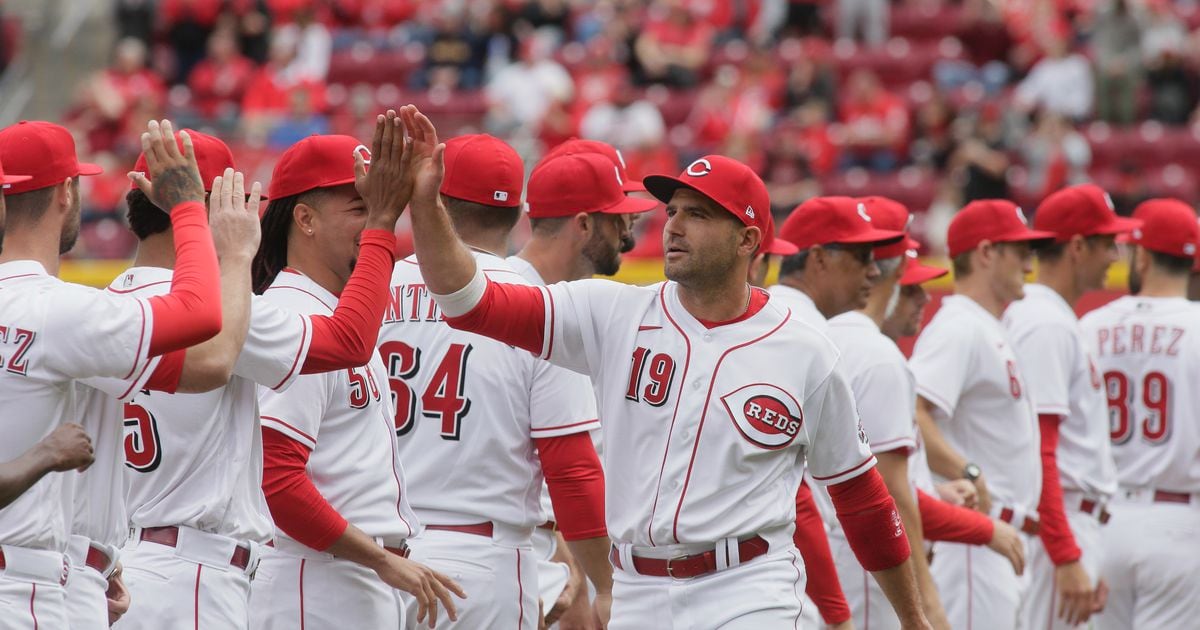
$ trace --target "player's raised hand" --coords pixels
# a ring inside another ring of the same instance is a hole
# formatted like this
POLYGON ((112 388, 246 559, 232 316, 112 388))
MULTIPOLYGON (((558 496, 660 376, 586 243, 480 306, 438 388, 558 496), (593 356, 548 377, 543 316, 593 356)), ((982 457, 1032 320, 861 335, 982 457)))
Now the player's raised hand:
POLYGON ((249 202, 246 197, 243 174, 228 167, 222 175, 213 179, 209 201, 209 221, 216 251, 221 258, 233 257, 249 260, 253 258, 258 249, 261 236, 261 229, 258 212, 261 201, 261 184, 256 182, 251 186, 249 202))
POLYGON ((1017 530, 1009 524, 993 518, 994 530, 992 539, 988 542, 987 546, 994 551, 1007 558, 1012 565, 1016 575, 1022 575, 1025 561, 1024 546, 1017 530))
POLYGON ((94 449, 89 436, 81 425, 73 423, 68 423, 59 426, 38 444, 38 448, 42 450, 48 464, 48 469, 53 472, 63 472, 73 470, 84 471, 94 462, 94 449))
POLYGON ((428 209, 435 206, 439 199, 441 185, 444 177, 444 155, 445 145, 439 142, 436 129, 431 121, 413 105, 408 105, 401 108, 400 114, 408 131, 412 138, 413 166, 413 205, 428 209))
POLYGON ((389 554, 385 564, 375 570, 380 579, 390 586, 409 593, 417 599, 418 605, 417 624, 427 620, 429 628, 435 628, 439 602, 445 607, 448 616, 451 621, 457 621, 457 613, 450 593, 464 599, 468 596, 458 584, 448 577, 421 564, 396 555, 389 554))
POLYGON ((185 130, 179 133, 179 141, 184 146, 181 152, 169 120, 157 121, 151 120, 145 133, 141 137, 141 145, 146 158, 149 177, 142 173, 132 172, 128 175, 154 204, 168 212, 183 202, 194 201, 204 203, 205 193, 190 137, 185 130))
POLYGON ((394 230, 396 222, 409 202, 413 188, 410 141, 406 136, 404 122, 394 110, 389 110, 384 114, 377 116, 376 126, 372 142, 369 169, 367 160, 360 151, 355 153, 356 188, 366 204, 368 212, 367 228, 374 229, 394 230))

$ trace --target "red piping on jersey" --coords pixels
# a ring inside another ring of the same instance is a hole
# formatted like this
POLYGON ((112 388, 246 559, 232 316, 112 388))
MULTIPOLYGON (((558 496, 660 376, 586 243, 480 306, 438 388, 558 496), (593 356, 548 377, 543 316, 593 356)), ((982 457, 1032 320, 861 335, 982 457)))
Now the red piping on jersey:
MULTIPOLYGON (((397 514, 409 532, 410 537, 415 530, 413 528, 402 515, 401 505, 403 498, 404 490, 400 481, 396 465, 398 458, 396 451, 396 442, 394 432, 395 428, 392 419, 387 418, 385 414, 379 414, 383 419, 387 428, 387 432, 390 438, 388 441, 391 447, 392 460, 391 463, 392 472, 397 485, 397 499, 396 504, 397 514)), ((370 371, 370 365, 366 368, 370 371)))
POLYGON ((8 280, 26 277, 30 277, 42 275, 43 274, 31 273, 21 274, 7 277, 3 278, 0 278, 0 283, 8 280))
POLYGON ((306 559, 300 559, 299 580, 299 602, 300 630, 304 630, 305 626, 304 595, 304 574, 306 559))
POLYGON ((871 443, 872 451, 876 453, 885 452, 893 450, 901 450, 900 446, 879 450, 886 446, 894 444, 905 445, 909 450, 913 450, 915 447, 915 439, 908 437, 902 437, 884 441, 871 443))
POLYGON ((146 317, 145 304, 142 300, 137 300, 138 305, 141 312, 141 325, 139 333, 139 339, 137 349, 134 358, 134 364, 128 374, 123 378, 127 379, 132 376, 137 367, 137 363, 142 355, 141 351, 145 341, 146 317))
MULTIPOLYGON (((278 384, 270 389, 276 390, 283 386, 292 377, 300 363, 300 359, 304 349, 303 339, 301 343, 298 347, 296 355, 294 358, 292 366, 287 374, 278 384)), ((303 330, 302 337, 307 337, 309 334, 309 318, 304 316, 300 316, 302 322, 303 330)))
POLYGON ((714 366, 710 383, 704 402, 704 406, 694 440, 692 453, 684 483, 674 516, 672 532, 677 544, 679 542, 677 530, 679 518, 688 487, 696 456, 713 389, 715 385, 715 380, 724 359, 734 351, 754 344, 765 339, 781 329, 788 320, 785 316, 774 328, 759 337, 726 349, 714 366))
POLYGON ((871 454, 862 462, 851 468, 833 475, 821 477, 822 476, 811 475, 814 480, 822 481, 832 479, 856 471, 866 465, 871 463, 874 458, 874 454, 871 454))
POLYGON ((199 603, 200 583, 201 573, 203 565, 198 563, 197 568, 194 592, 194 630, 199 630, 199 603))
POLYGON ((517 557, 517 579, 519 590, 519 611, 518 630, 523 629, 524 605, 523 584, 521 578, 521 556, 520 549, 515 550, 517 557))
POLYGON ((123 400, 132 392, 142 378, 142 377, 149 368, 152 362, 148 361, 143 366, 142 371, 137 378, 130 382, 128 388, 116 400, 123 400))
POLYGON ((161 281, 155 281, 140 286, 127 289, 117 289, 110 286, 106 288, 106 291, 116 294, 126 294, 138 291, 142 289, 162 284, 170 284, 172 280, 163 280, 161 281))
POLYGON ((556 431, 591 424, 600 422, 597 419, 591 419, 584 421, 560 426, 540 428, 531 428, 530 432, 547 431, 556 431))
POLYGON ((549 359, 553 354, 553 349, 556 313, 555 308, 555 304, 552 293, 547 288, 542 288, 549 304, 550 324, 547 331, 548 335, 547 350, 544 358, 549 359))
POLYGON ((668 455, 675 422, 678 413, 683 391, 687 380, 687 373, 690 366, 690 357, 691 349, 689 337, 675 321, 667 309, 665 302, 665 284, 660 286, 659 299, 664 312, 670 322, 682 336, 686 344, 685 363, 680 382, 679 389, 680 395, 676 395, 676 401, 671 423, 668 430, 668 439, 664 449, 663 458, 656 486, 656 491, 648 526, 648 534, 651 545, 655 545, 653 537, 653 524, 658 500, 661 489, 663 472, 668 455))
MULTIPOLYGON (((36 582, 32 586, 32 590, 30 600, 30 611, 33 621, 33 629, 38 630, 38 622, 35 611, 34 604, 36 596, 36 582)), ((26 274, 29 275, 35 275, 33 274, 26 274)))
POLYGON ((314 444, 316 443, 315 439, 305 432, 298 429, 292 425, 278 418, 269 416, 260 416, 260 419, 273 421, 286 427, 308 440, 314 444))
POLYGON ((800 611, 795 618, 793 626, 794 630, 798 630, 800 618, 803 614, 803 599, 800 595, 798 585, 803 574, 800 569, 796 564, 795 554, 790 554, 790 561, 797 575, 793 585, 793 591, 796 595, 799 605, 800 611))
POLYGON ((332 313, 334 309, 327 304, 322 298, 302 288, 285 285, 280 286, 271 286, 266 290, 290 289, 304 293, 312 297, 324 306, 332 313))
POLYGON ((638 332, 641 332, 653 330, 657 330, 662 328, 661 326, 649 325, 644 325, 638 327, 638 332))

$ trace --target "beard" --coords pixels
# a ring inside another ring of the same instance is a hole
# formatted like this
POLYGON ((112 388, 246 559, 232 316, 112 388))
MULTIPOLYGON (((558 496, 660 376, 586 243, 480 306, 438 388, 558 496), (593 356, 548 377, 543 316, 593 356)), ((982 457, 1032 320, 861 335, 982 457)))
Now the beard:
POLYGON ((1129 261, 1128 284, 1129 292, 1133 295, 1137 295, 1140 293, 1143 283, 1142 279, 1136 268, 1137 266, 1137 250, 1134 249, 1129 261))
POLYGON ((690 248, 684 262, 674 265, 664 262, 664 273, 668 279, 688 287, 698 287, 710 284, 724 277, 735 265, 737 261, 737 243, 731 241, 728 247, 712 247, 702 253, 690 248))
POLYGON ((585 243, 582 254, 592 264, 594 273, 606 276, 615 275, 619 270, 621 261, 620 254, 622 250, 615 248, 604 240, 603 236, 598 231, 585 243))
POLYGON ((622 237, 619 252, 622 253, 627 253, 633 250, 636 245, 636 240, 631 234, 622 237))
POLYGON ((76 244, 80 233, 80 225, 77 221, 64 225, 60 238, 60 242, 59 255, 63 255, 71 251, 76 244))

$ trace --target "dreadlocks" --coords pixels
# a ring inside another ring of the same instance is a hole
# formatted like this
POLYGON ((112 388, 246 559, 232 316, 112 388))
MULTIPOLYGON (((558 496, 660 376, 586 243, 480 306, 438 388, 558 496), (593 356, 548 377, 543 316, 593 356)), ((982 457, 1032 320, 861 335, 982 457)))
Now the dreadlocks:
POLYGON ((291 196, 269 200, 267 207, 261 218, 261 237, 260 246, 252 264, 252 286, 255 294, 262 294, 272 283, 277 275, 287 264, 287 245, 295 207, 315 190, 291 196))

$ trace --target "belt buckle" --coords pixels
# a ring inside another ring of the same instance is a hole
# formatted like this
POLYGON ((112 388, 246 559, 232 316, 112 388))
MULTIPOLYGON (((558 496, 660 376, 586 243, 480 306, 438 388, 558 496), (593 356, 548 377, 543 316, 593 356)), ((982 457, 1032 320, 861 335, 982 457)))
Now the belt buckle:
POLYGON ((666 571, 669 578, 676 579, 686 579, 684 578, 680 578, 675 576, 673 572, 673 563, 676 561, 681 561, 687 559, 690 555, 679 555, 668 559, 666 565, 666 571))

